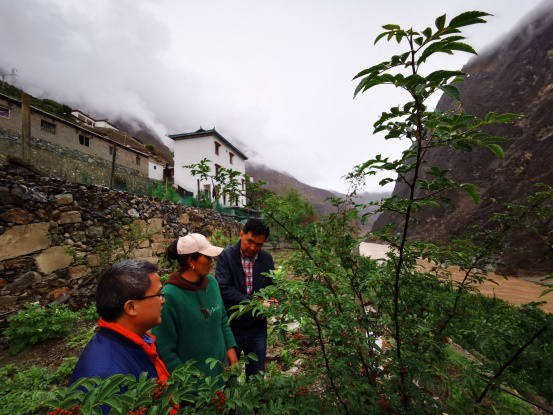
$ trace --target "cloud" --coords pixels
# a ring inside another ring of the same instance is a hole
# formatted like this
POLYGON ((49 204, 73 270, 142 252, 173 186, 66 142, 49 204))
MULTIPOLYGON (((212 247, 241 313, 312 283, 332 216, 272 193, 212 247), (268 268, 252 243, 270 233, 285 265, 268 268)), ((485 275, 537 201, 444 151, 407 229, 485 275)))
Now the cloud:
MULTIPOLYGON (((232 142, 243 142, 252 161, 286 172, 311 185, 345 191, 346 185, 340 178, 354 166, 378 154, 395 158, 409 143, 396 143, 372 135, 372 124, 381 112, 403 101, 405 97, 393 89, 377 89, 352 100, 355 83, 350 79, 360 70, 385 59, 400 49, 392 43, 372 46, 372 41, 385 23, 421 26, 431 24, 436 16, 447 10, 449 17, 480 3, 476 0, 467 0, 462 4, 444 4, 440 1, 418 2, 399 0, 378 5, 360 0, 341 2, 314 0, 267 2, 256 0, 212 0, 208 2, 182 0, 3 0, 0 6, 0 68, 8 72, 14 67, 18 70, 16 80, 35 96, 48 96, 100 117, 134 117, 151 127, 169 146, 173 144, 164 134, 194 131, 199 128, 216 128, 232 142)), ((479 47, 513 25, 520 16, 520 4, 513 0, 505 0, 490 23, 469 31, 470 40, 479 47)), ((467 61, 467 56, 459 55, 447 64, 457 68, 467 61)), ((538 0, 528 0, 524 7, 528 10, 538 0)), ((370 179, 369 188, 377 188, 377 180, 370 179)))

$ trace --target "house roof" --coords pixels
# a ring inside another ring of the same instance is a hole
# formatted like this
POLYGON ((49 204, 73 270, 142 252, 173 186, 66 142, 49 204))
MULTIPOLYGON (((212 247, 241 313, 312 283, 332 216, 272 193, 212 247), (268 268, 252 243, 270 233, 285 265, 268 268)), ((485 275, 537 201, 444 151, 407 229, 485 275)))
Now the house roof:
POLYGON ((119 130, 111 123, 110 123, 108 119, 103 119, 99 120, 94 118, 80 110, 76 109, 74 110, 71 111, 72 116, 74 112, 80 113, 82 115, 94 121, 95 122, 103 122, 108 124, 114 128, 114 129, 119 130))
POLYGON ((214 128, 210 130, 205 130, 201 128, 195 132, 189 133, 184 133, 180 134, 168 135, 168 137, 174 140, 180 140, 192 138, 207 137, 214 135, 233 150, 245 160, 248 160, 247 156, 243 153, 226 139, 219 133, 214 128))
MULTIPOLYGON (((127 145, 122 145, 116 141, 112 139, 86 128, 82 125, 71 122, 60 117, 42 110, 31 105, 32 110, 38 113, 52 118, 60 122, 73 127, 77 129, 85 132, 90 135, 94 136, 100 139, 123 148, 130 151, 148 158, 149 156, 148 154, 141 151, 135 149, 127 145)), ((20 106, 22 105, 20 100, 14 98, 0 93, 0 97, 9 101, 15 103, 20 106)))

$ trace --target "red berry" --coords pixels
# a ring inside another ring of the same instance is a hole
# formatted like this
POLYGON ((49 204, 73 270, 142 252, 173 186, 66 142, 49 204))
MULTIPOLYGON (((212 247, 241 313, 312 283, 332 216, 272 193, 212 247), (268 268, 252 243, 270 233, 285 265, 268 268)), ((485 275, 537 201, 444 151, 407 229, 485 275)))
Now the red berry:
POLYGON ((379 405, 382 410, 386 411, 390 408, 390 404, 389 403, 384 396, 378 402, 379 405))

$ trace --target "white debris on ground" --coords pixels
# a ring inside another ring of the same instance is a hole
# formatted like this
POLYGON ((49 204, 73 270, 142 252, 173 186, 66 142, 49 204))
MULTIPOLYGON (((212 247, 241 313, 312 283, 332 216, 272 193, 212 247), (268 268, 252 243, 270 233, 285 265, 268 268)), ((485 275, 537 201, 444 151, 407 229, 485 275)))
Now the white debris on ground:
POLYGON ((389 251, 389 246, 380 244, 372 243, 362 242, 359 248, 360 255, 370 257, 374 259, 385 259, 386 255, 389 251))

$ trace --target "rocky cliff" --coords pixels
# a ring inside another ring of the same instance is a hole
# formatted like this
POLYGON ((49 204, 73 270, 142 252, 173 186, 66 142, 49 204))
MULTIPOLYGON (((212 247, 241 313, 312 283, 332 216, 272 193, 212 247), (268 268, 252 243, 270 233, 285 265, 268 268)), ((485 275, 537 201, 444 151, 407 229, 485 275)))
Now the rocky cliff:
MULTIPOLYGON (((513 33, 497 48, 473 59, 462 70, 468 74, 466 81, 458 85, 461 91, 466 112, 482 117, 489 112, 504 112, 524 114, 524 118, 514 124, 498 125, 490 129, 491 134, 509 138, 509 142, 501 144, 505 151, 505 160, 500 160, 487 150, 474 150, 468 154, 455 152, 445 148, 438 148, 425 158, 429 165, 435 165, 451 170, 450 176, 456 181, 473 183, 478 186, 482 201, 477 206, 464 194, 451 194, 456 210, 431 208, 418 216, 419 224, 414 227, 411 235, 416 239, 444 241, 460 233, 470 225, 484 223, 491 214, 502 209, 505 203, 519 201, 535 191, 534 183, 541 182, 553 185, 552 163, 553 151, 553 7, 548 7, 513 33)), ((498 263, 499 271, 517 275, 545 275, 553 269, 552 241, 553 218, 536 232, 528 230, 521 230, 509 236, 508 242, 520 251, 508 250, 498 263)), ((380 216, 375 225, 375 229, 381 229, 385 224, 397 219, 390 214, 380 216)), ((453 102, 444 95, 438 103, 438 109, 453 108, 453 102)), ((397 185, 393 193, 407 196, 407 187, 397 185)))

